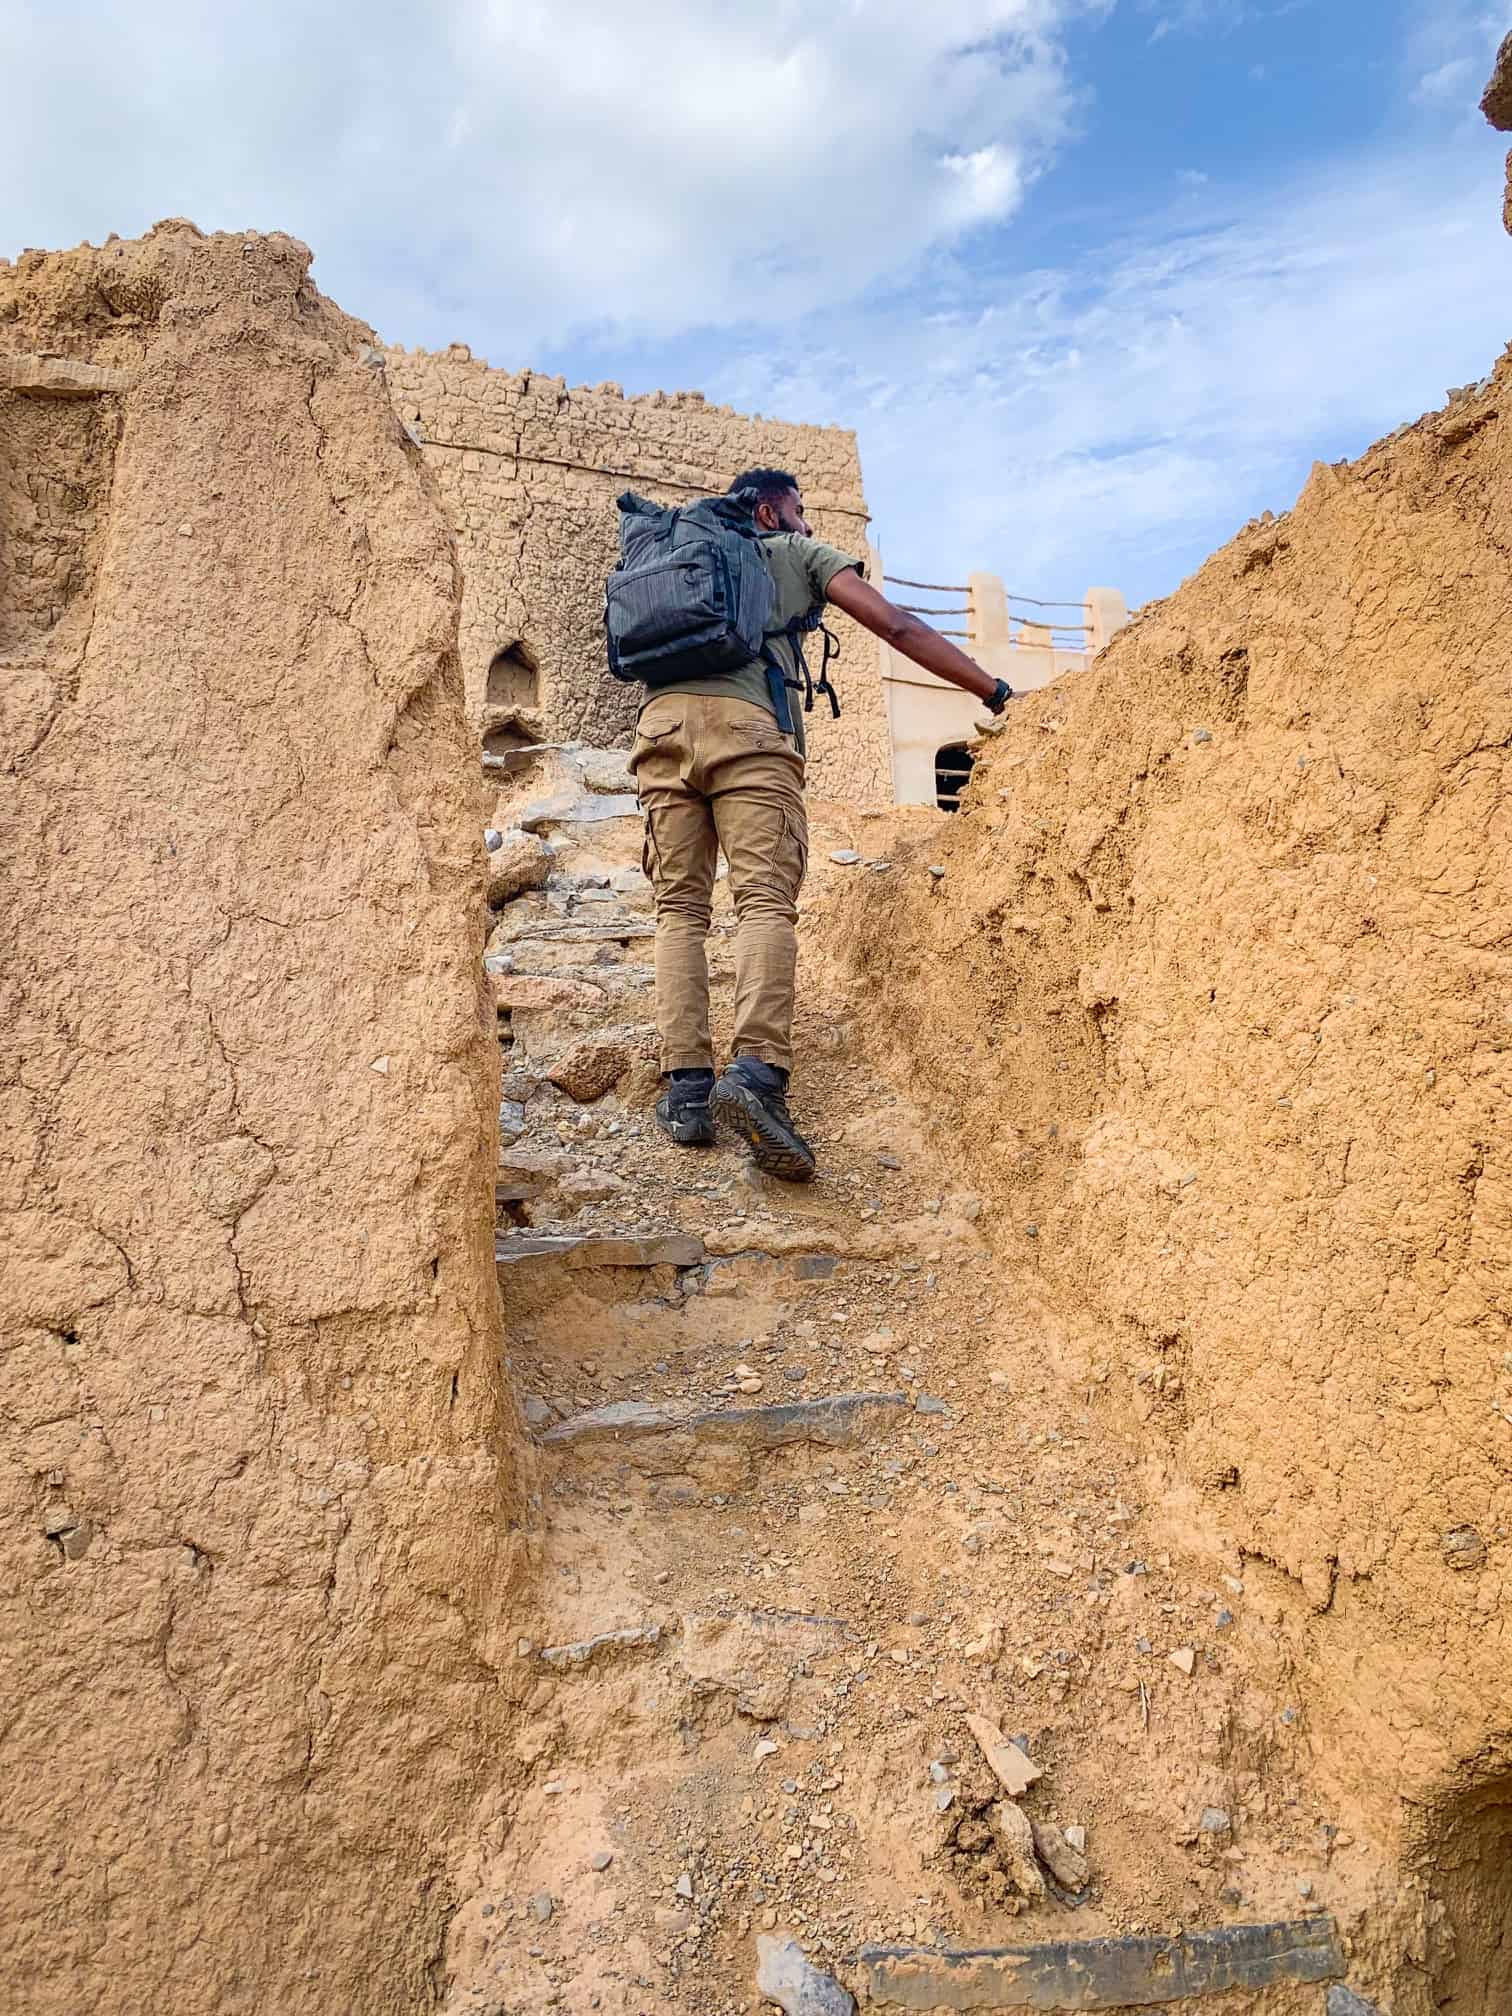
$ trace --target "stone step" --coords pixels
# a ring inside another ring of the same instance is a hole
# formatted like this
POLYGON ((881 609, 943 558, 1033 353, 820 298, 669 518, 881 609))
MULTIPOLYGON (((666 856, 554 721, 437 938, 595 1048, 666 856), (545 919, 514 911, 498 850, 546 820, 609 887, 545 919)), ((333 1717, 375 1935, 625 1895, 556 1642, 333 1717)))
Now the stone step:
POLYGON ((497 1268, 533 1263, 558 1262, 571 1269, 602 1268, 651 1268, 659 1266, 686 1268, 700 1264, 705 1254, 701 1240, 685 1233, 554 1233, 522 1231, 495 1233, 495 1259, 497 1268))
POLYGON ((948 1952, 916 1947, 862 1947, 857 1961, 870 2003, 884 2009, 916 2011, 1100 2011, 1172 2003, 1236 1989, 1261 1989, 1288 1984, 1314 1984, 1340 1979, 1346 1968, 1333 1918, 1323 1915, 1301 1920, 1219 1927, 1180 1935, 1114 1937, 948 1952))
POLYGON ((906 1393, 832 1393, 820 1399, 781 1401, 760 1407, 658 1407, 649 1401, 617 1401, 576 1414, 535 1435, 542 1456, 556 1456, 580 1470, 653 1480, 653 1488, 687 1502, 704 1490, 744 1490, 755 1478, 763 1457, 804 1443, 829 1450, 854 1450, 880 1421, 905 1417, 908 1403, 906 1393))
POLYGON ((539 831, 542 827, 596 824, 616 819, 640 819, 639 799, 629 794, 588 792, 577 796, 563 792, 524 807, 515 814, 515 823, 525 831, 539 831))
POLYGON ((523 917, 517 925, 506 912, 490 941, 491 945, 516 947, 536 943, 586 944, 655 938, 654 921, 642 915, 627 913, 623 916, 607 920, 547 922, 540 919, 539 914, 523 917))

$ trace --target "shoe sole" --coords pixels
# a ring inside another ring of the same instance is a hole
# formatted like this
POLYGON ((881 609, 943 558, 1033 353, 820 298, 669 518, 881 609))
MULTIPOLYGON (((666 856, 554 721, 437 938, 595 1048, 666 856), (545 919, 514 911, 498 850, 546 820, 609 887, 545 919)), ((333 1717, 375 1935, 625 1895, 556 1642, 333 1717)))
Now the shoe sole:
POLYGON ((759 1170, 786 1181, 800 1183, 811 1181, 816 1173, 816 1163, 811 1151, 772 1122, 756 1095, 742 1087, 722 1080, 716 1084, 710 1099, 716 1132, 746 1144, 759 1170))
POLYGON ((687 1147, 715 1146, 716 1134, 712 1118, 704 1116, 694 1119, 673 1121, 656 1114, 656 1125, 677 1145, 687 1147))

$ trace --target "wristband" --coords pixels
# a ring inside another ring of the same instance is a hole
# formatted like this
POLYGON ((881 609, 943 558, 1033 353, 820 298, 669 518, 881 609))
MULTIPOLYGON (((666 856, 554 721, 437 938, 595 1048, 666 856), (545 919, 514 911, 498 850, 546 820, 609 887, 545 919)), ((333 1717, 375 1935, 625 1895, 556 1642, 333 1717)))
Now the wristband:
POLYGON ((1007 703, 1013 696, 1013 690, 1005 680, 997 679, 993 694, 984 701, 986 708, 995 716, 1001 716, 1007 703))

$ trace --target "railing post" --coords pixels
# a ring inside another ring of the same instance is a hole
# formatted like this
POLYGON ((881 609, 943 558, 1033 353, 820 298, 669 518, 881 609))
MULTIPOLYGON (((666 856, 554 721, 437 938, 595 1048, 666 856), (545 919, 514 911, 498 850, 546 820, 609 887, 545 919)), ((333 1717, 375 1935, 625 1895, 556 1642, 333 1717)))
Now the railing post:
POLYGON ((1095 656, 1129 620, 1127 604, 1122 592, 1111 588, 1089 588, 1085 600, 1086 644, 1089 655, 1095 656))
POLYGON ((969 642, 974 651, 1009 645, 1011 641, 1006 590, 1002 578, 990 572, 971 572, 968 577, 970 612, 968 618, 969 642))

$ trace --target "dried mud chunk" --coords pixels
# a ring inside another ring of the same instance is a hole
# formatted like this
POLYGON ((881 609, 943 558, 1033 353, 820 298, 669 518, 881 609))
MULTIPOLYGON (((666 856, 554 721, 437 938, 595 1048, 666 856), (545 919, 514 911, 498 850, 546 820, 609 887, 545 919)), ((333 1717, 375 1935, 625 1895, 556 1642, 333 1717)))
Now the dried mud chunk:
POLYGON ((1042 1898, 1047 1894, 1045 1880, 1038 1864, 1034 1831, 1028 1818, 1013 1800, 998 1801, 990 1810, 988 1818, 1004 1871, 1018 1892, 1031 1900, 1042 1898))

